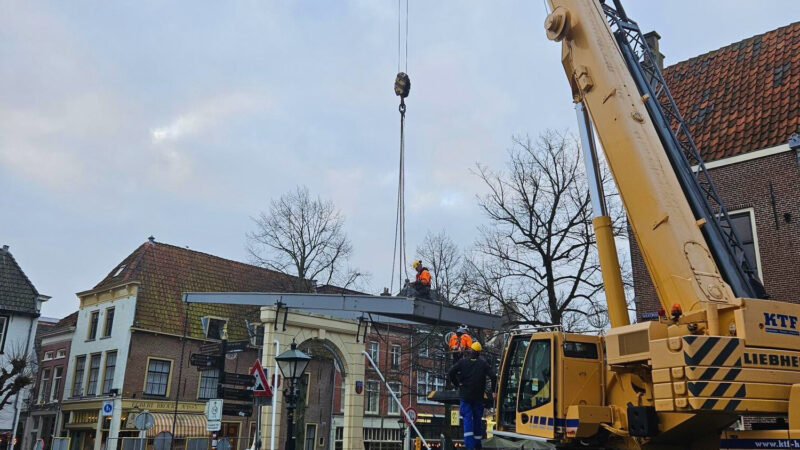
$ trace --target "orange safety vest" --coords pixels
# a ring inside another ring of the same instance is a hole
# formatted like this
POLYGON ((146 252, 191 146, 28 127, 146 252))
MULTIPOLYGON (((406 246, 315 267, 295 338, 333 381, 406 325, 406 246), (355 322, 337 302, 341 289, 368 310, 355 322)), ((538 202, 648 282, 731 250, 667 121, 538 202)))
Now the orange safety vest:
POLYGON ((423 268, 420 272, 417 273, 416 277, 416 281, 420 282, 424 285, 429 286, 431 283, 431 276, 429 271, 427 268, 423 268))
POLYGON ((470 348, 473 342, 472 338, 467 333, 461 334, 460 341, 458 335, 454 333, 450 338, 449 345, 451 350, 458 351, 465 350, 470 348))

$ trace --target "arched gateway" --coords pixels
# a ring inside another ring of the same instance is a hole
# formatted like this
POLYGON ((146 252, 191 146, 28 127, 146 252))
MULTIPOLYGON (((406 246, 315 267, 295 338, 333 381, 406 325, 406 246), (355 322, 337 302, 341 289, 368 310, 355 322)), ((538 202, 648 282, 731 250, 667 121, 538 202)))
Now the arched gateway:
MULTIPOLYGON (((280 352, 287 350, 293 340, 301 347, 311 341, 318 341, 333 354, 341 369, 345 386, 344 409, 343 449, 363 449, 362 421, 363 417, 363 395, 354 395, 356 381, 363 382, 365 371, 364 344, 356 340, 359 330, 359 322, 340 318, 294 310, 286 311, 270 306, 261 308, 261 317, 265 329, 264 346, 262 359, 272 373, 275 355, 275 341, 279 344, 280 352)), ((279 413, 283 410, 284 396, 277 392, 273 399, 273 405, 262 408, 262 440, 265 444, 263 448, 268 448, 272 436, 271 417, 273 407, 279 413)), ((275 437, 285 435, 281 430, 282 422, 276 420, 275 437)), ((282 448, 282 442, 276 438, 276 448, 282 448)))
MULTIPOLYGON (((437 325, 456 325, 461 324, 484 329, 500 329, 502 317, 451 306, 443 303, 419 298, 358 295, 258 293, 184 293, 184 301, 191 303, 201 303, 261 306, 261 320, 265 330, 262 363, 273 374, 277 342, 280 353, 288 348, 293 340, 301 347, 312 344, 321 345, 333 355, 342 373, 344 384, 343 450, 360 450, 364 449, 363 430, 364 397, 355 386, 364 382, 365 364, 363 336, 367 336, 368 318, 401 322, 437 325)), ((262 448, 269 448, 273 431, 271 418, 274 410, 280 417, 284 400, 281 392, 276 392, 271 406, 262 408, 262 448)), ((281 431, 283 420, 275 420, 275 448, 282 448, 281 431)))

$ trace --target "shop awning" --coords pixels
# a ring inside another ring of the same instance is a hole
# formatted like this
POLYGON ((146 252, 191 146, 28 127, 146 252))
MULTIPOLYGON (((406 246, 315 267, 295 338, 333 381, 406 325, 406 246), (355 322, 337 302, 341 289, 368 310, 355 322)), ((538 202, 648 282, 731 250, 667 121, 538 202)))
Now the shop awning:
POLYGON ((162 432, 167 432, 172 433, 173 423, 173 419, 175 419, 175 437, 204 437, 209 434, 206 430, 207 422, 205 415, 201 414, 177 414, 177 415, 166 413, 151 413, 154 417, 154 425, 146 433, 147 437, 154 437, 162 432))

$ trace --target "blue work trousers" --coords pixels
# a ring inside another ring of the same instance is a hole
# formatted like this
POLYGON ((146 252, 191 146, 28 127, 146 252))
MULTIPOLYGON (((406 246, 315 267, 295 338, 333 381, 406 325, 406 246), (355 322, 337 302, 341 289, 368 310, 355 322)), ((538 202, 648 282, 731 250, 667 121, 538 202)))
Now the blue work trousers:
POLYGON ((482 445, 483 431, 482 418, 484 406, 483 401, 468 401, 462 398, 460 401, 460 414, 463 421, 464 435, 464 444, 467 449, 481 449, 482 445))

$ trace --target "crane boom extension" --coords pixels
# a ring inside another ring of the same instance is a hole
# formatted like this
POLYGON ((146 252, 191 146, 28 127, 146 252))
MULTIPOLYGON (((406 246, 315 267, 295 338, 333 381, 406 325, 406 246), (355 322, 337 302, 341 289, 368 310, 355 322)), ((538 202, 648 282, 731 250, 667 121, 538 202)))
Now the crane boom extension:
POLYGON ((701 156, 669 90, 658 65, 637 24, 626 15, 619 1, 614 0, 615 9, 603 2, 603 9, 609 22, 615 30, 614 36, 627 66, 637 86, 639 94, 646 99, 644 103, 684 193, 696 218, 706 222, 701 229, 711 252, 724 278, 731 286, 737 297, 766 298, 766 293, 754 269, 754 261, 748 261, 740 240, 730 223, 729 215, 706 169, 701 156), (698 168, 692 171, 692 164, 698 168))

